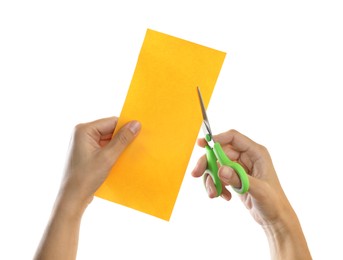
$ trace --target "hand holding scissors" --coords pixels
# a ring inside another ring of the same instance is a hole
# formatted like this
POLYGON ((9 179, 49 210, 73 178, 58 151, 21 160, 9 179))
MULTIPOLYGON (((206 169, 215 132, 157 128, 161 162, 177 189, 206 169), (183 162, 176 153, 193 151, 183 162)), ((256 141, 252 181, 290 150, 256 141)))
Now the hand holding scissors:
POLYGON ((205 147, 206 151, 207 163, 207 168, 204 175, 204 182, 209 174, 216 188, 217 196, 221 195, 222 191, 222 184, 220 179, 218 175, 218 161, 221 166, 224 165, 230 167, 235 171, 239 178, 241 183, 241 188, 232 187, 237 193, 242 194, 246 193, 249 189, 249 181, 248 176, 246 172, 242 166, 238 163, 230 160, 226 155, 221 146, 218 142, 214 142, 210 126, 203 101, 201 93, 199 87, 197 89, 202 112, 203 120, 202 128, 205 135, 205 139, 207 143, 205 147))

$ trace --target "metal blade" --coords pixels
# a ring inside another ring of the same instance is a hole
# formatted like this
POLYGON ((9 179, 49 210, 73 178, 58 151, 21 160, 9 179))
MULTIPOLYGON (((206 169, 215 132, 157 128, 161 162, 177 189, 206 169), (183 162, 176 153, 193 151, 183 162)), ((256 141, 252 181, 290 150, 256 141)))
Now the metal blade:
POLYGON ((198 95, 200 103, 203 119, 203 121, 202 128, 206 138, 207 138, 208 134, 209 136, 212 141, 212 133, 208 119, 202 97, 199 86, 198 88, 197 86, 198 95))

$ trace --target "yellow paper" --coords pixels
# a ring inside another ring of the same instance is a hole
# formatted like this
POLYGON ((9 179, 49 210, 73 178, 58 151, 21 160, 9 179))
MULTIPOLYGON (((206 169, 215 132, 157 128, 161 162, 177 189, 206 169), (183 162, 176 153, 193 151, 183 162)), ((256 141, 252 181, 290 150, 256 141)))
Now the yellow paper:
POLYGON ((169 220, 198 134, 202 123, 202 117, 196 87, 200 87, 206 107, 208 104, 225 57, 225 53, 181 39, 148 29, 141 49, 131 83, 119 120, 116 130, 129 121, 138 120, 143 124, 140 134, 121 156, 111 171, 107 179, 97 192, 97 196, 149 214, 165 220, 169 220))

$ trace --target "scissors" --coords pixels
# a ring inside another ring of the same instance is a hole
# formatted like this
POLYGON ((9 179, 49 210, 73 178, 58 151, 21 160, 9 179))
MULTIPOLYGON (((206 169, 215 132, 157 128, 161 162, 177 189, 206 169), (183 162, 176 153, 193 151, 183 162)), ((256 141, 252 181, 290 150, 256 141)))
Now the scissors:
POLYGON ((220 196, 222 192, 222 184, 220 179, 218 175, 218 166, 217 161, 222 166, 224 165, 230 167, 235 171, 239 178, 241 183, 241 188, 232 187, 237 193, 242 194, 246 193, 249 189, 249 181, 248 176, 246 172, 242 166, 238 163, 231 160, 227 157, 221 146, 218 142, 214 142, 208 118, 206 112, 199 86, 197 88, 198 93, 202 114, 203 118, 202 129, 205 135, 205 139, 207 143, 205 147, 206 151, 207 163, 207 168, 204 175, 204 183, 208 175, 212 178, 217 192, 217 196, 220 196))

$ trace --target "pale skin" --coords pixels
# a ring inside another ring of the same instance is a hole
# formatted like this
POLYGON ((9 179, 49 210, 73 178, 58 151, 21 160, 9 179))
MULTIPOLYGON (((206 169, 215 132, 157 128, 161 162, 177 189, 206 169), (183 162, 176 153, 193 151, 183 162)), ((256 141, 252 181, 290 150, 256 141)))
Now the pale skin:
POLYGON ((35 256, 34 260, 69 260, 76 259, 80 224, 82 216, 89 203, 93 200, 94 194, 104 181, 112 167, 120 155, 139 133, 141 127, 139 122, 135 121, 130 122, 121 128, 117 134, 111 139, 113 133, 117 123, 117 117, 111 117, 76 126, 71 143, 70 152, 60 190, 55 202, 51 217, 35 256))
MULTIPOLYGON (((141 126, 139 122, 132 121, 123 126, 112 138, 117 122, 117 117, 111 117, 76 126, 71 144, 69 158, 67 162, 63 180, 52 211, 51 217, 34 258, 36 260, 67 260, 76 259, 80 224, 85 210, 93 198, 96 191, 104 181, 119 157, 139 133, 141 126)), ((249 210, 253 217, 263 228, 269 241, 271 255, 272 259, 299 259, 306 260, 311 258, 304 235, 297 217, 281 187, 268 152, 263 146, 259 145, 236 131, 232 130, 214 137, 215 141, 220 142, 224 150, 231 159, 240 162, 249 174, 250 186, 249 192, 241 197, 243 202, 249 210)), ((219 173, 221 179, 224 186, 222 197, 228 201, 232 198, 227 186, 239 187, 240 183, 236 174, 229 167, 221 167, 219 173)), ((199 160, 192 174, 195 178, 202 176, 206 167, 206 159, 204 155, 199 160)), ((217 197, 213 182, 207 177, 206 184, 208 193, 210 198, 217 197)), ((204 139, 199 139, 198 144, 203 148, 205 144, 204 139)))
MULTIPOLYGON (((220 143, 229 158, 240 163, 245 169, 249 176, 250 187, 248 193, 240 196, 242 201, 255 220, 263 229, 268 239, 272 259, 303 260, 312 259, 299 221, 280 184, 269 153, 265 147, 256 143, 247 137, 234 130, 231 130, 213 137, 215 141, 220 143)), ((229 167, 224 166, 219 168, 219 176, 223 184, 223 192, 221 197, 229 202, 233 194, 226 188, 230 185, 240 189, 240 181, 236 173, 229 167)), ((199 177, 203 175, 207 165, 206 157, 202 155, 191 174, 195 177, 199 177)), ((208 194, 210 198, 215 198, 217 194, 214 184, 211 178, 207 176, 205 182, 208 194)), ((205 139, 198 139, 198 146, 205 147, 206 143, 205 139)))

